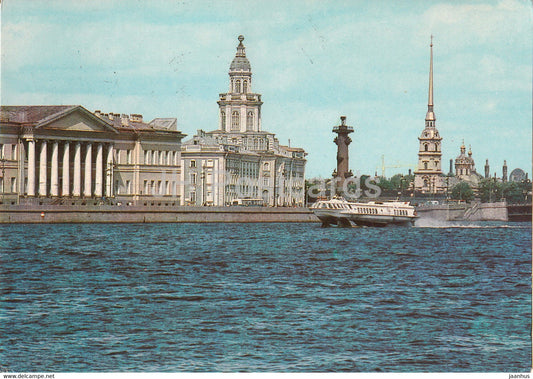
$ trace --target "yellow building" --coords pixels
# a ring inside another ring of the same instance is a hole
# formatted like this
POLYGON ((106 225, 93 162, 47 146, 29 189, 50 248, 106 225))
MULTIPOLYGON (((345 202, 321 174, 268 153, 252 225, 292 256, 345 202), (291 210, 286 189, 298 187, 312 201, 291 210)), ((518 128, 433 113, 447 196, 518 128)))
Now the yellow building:
POLYGON ((181 200, 179 195, 180 161, 180 145, 184 135, 176 129, 176 119, 156 119, 148 123, 143 122, 141 115, 103 114, 97 110, 94 114, 81 106, 2 106, 0 116, 0 157, 2 165, 0 188, 2 192, 2 202, 13 204, 24 203, 83 204, 93 200, 99 203, 124 202, 135 204, 162 201, 169 205, 179 205, 181 200))

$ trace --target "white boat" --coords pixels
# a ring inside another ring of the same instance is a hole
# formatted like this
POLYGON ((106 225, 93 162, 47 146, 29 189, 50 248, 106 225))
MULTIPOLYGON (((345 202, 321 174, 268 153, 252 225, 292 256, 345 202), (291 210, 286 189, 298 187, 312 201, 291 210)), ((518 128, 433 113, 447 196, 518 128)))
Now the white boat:
POLYGON ((348 227, 354 224, 361 226, 385 226, 390 224, 397 225, 413 225, 415 221, 418 217, 414 207, 407 202, 393 201, 382 202, 374 201, 365 203, 349 202, 341 198, 334 198, 330 200, 320 200, 313 204, 310 208, 314 213, 322 222, 323 226, 335 225, 348 227))

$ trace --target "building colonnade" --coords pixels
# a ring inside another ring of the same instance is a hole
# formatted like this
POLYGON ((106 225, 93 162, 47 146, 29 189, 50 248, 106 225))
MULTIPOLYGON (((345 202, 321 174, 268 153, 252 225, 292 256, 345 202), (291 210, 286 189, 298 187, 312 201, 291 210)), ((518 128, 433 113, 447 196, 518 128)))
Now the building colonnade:
POLYGON ((92 197, 113 196, 113 163, 114 147, 112 143, 80 141, 68 141, 27 138, 27 145, 28 153, 27 174, 28 172, 26 192, 28 196, 77 197, 92 197), (105 171, 104 168, 104 154, 105 156, 105 171), (50 150, 50 158, 47 157, 50 150), (62 155, 60 160, 60 149, 62 155))

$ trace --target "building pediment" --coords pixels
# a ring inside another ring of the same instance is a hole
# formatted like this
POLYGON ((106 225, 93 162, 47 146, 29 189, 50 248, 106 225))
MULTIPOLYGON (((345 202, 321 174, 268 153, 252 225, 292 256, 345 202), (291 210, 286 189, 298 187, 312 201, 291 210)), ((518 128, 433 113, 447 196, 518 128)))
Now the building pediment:
POLYGON ((81 106, 78 106, 58 113, 52 116, 39 121, 35 126, 35 129, 48 129, 69 131, 92 132, 90 133, 101 132, 109 132, 118 133, 118 131, 106 121, 96 116, 81 106))

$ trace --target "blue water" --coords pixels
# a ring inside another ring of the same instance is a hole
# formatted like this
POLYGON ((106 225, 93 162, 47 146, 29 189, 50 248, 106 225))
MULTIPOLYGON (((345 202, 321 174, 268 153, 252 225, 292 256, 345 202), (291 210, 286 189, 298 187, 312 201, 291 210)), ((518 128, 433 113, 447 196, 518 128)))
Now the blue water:
POLYGON ((147 372, 208 371, 347 371, 351 372, 462 371, 522 372, 531 370, 531 224, 488 224, 449 228, 383 228, 323 229, 317 224, 151 224, 117 225, 90 224, 84 225, 0 225, 1 243, 0 364, 3 370, 18 372, 142 371, 147 372))

